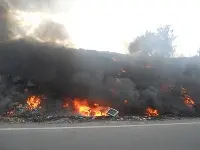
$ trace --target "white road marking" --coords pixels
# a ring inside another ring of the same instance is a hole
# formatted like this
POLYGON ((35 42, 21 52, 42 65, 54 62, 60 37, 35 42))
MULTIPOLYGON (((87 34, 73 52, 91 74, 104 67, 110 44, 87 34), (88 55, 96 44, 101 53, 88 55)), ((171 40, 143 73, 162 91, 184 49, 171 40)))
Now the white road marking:
POLYGON ((0 128, 0 131, 13 131, 30 130, 53 130, 70 129, 92 129, 109 128, 119 128, 136 127, 150 127, 163 126, 167 126, 184 125, 195 125, 200 124, 200 122, 185 122, 181 123, 174 123, 158 124, 144 124, 128 125, 119 125, 97 126, 73 126, 67 127, 68 126, 59 127, 44 127, 22 128, 0 128))

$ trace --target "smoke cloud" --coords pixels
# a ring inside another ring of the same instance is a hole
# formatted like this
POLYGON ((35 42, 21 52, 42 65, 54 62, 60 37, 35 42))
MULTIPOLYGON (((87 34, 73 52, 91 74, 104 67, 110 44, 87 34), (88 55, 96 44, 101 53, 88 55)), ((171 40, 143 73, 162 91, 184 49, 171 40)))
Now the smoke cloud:
MULTIPOLYGON (((32 82, 36 85, 40 87, 37 91, 44 94, 63 98, 66 97, 75 98, 73 97, 86 98, 101 103, 108 104, 118 109, 121 113, 144 114, 144 111, 148 106, 159 110, 163 114, 187 114, 197 112, 199 105, 199 99, 200 95, 197 88, 200 86, 199 73, 199 57, 187 58, 167 58, 163 59, 152 57, 139 57, 132 59, 132 56, 107 52, 102 52, 87 50, 67 48, 50 44, 40 43, 30 39, 24 40, 22 39, 0 44, 0 75, 9 75, 12 77, 18 76, 24 79, 32 82), (195 105, 190 107, 186 105, 181 97, 181 89, 182 87, 188 90, 188 95, 194 100, 195 105), (125 100, 128 102, 125 104, 125 100)), ((7 101, 1 101, 5 103, 7 101)))

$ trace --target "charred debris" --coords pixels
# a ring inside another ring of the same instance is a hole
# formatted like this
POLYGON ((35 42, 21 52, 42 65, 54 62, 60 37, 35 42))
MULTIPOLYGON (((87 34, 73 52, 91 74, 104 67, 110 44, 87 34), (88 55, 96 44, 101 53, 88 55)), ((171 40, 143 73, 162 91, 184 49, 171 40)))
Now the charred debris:
POLYGON ((200 112, 200 95, 199 91, 200 81, 200 61, 199 57, 185 58, 166 58, 143 56, 138 56, 126 55, 108 52, 102 52, 91 50, 76 49, 68 48, 48 43, 40 43, 31 39, 22 39, 0 43, 0 106, 1 120, 8 120, 8 117, 12 118, 32 121, 41 121, 65 118, 65 120, 78 119, 84 120, 101 118, 115 118, 125 120, 122 118, 138 118, 132 116, 142 116, 138 120, 142 118, 163 118, 163 116, 181 116, 190 117, 199 116, 200 112))

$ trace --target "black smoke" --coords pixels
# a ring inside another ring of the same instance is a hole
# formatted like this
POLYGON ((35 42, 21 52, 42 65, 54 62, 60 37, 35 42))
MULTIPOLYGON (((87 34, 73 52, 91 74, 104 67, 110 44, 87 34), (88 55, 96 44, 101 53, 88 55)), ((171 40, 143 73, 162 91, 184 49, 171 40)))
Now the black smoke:
MULTIPOLYGON (((74 97, 85 98, 96 101, 100 103, 107 104, 119 110, 121 114, 144 114, 145 109, 148 107, 158 109, 161 114, 183 114, 185 115, 197 113, 199 109, 199 99, 200 95, 198 91, 200 83, 199 76, 200 71, 199 62, 199 57, 187 58, 173 58, 139 57, 134 58, 128 55, 106 52, 101 52, 89 50, 66 48, 47 43, 39 43, 30 38, 25 40, 24 39, 1 43, 0 46, 0 73, 2 77, 6 77, 8 87, 2 87, 1 96, 3 91, 12 91, 19 90, 19 87, 13 90, 13 77, 20 77, 23 82, 21 88, 25 89, 29 80, 37 87, 35 92, 49 96, 53 102, 54 101, 68 97, 73 99, 74 97), (190 96, 195 101, 195 105, 190 107, 186 105, 181 97, 181 86, 187 89, 190 96), (128 104, 124 104, 124 100, 128 100, 128 104), (8 79, 8 74, 11 79, 8 79)), ((1 100, 2 106, 9 102, 4 97, 1 100)))

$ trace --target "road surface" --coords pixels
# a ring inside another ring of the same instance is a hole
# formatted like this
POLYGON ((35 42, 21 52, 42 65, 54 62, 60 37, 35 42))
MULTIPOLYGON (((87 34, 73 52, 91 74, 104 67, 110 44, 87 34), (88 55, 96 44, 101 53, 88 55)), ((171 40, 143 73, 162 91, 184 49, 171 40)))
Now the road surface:
POLYGON ((99 123, 71 124, 47 125, 36 125, 32 124, 14 125, 0 125, 0 150, 108 150, 112 149, 117 150, 183 150, 200 150, 200 120, 186 120, 178 121, 170 121, 137 123, 123 122, 99 123))

